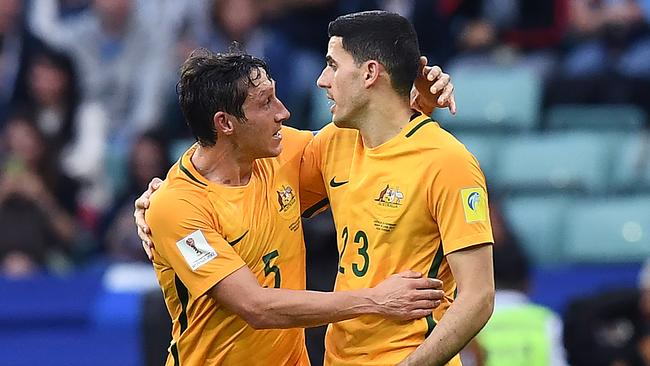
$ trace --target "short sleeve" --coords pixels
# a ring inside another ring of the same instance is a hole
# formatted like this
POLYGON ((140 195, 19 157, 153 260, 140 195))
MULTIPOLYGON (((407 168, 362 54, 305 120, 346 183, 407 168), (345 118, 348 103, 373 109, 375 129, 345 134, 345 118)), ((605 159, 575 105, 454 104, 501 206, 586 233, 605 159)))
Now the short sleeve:
POLYGON ((490 221, 487 189, 484 176, 475 158, 467 150, 455 149, 448 149, 436 162, 436 168, 432 169, 435 175, 429 190, 429 209, 439 227, 444 254, 447 254, 457 250, 484 243, 494 243, 490 221))
POLYGON ((322 168, 323 164, 323 158, 326 154, 325 141, 332 133, 327 128, 319 132, 304 149, 300 171, 300 198, 302 217, 311 217, 325 209, 329 204, 326 187, 323 180, 322 168))
POLYGON ((244 262, 234 249, 217 231, 212 223, 209 211, 211 209, 200 196, 184 196, 180 194, 171 195, 170 192, 156 192, 152 197, 150 208, 146 212, 146 220, 151 229, 155 250, 174 271, 188 289, 191 295, 196 298, 201 296, 224 278, 243 266, 244 262))

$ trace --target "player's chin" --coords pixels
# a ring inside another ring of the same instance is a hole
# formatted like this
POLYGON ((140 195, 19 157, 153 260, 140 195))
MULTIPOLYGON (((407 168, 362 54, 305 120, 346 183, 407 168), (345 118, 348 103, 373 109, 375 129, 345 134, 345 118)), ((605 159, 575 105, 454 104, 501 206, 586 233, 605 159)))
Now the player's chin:
POLYGON ((268 157, 274 157, 278 156, 282 152, 283 148, 281 143, 279 143, 275 146, 271 146, 268 151, 268 157))

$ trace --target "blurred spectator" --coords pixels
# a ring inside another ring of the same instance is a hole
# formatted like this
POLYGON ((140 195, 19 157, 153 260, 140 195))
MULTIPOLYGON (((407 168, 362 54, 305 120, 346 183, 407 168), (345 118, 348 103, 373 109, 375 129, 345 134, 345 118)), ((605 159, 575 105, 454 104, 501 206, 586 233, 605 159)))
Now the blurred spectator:
POLYGON ((123 261, 148 261, 136 232, 133 227, 133 203, 140 194, 147 189, 149 181, 154 177, 164 177, 171 164, 168 158, 168 148, 166 140, 157 132, 147 132, 137 138, 129 155, 128 184, 127 189, 116 202, 114 207, 107 216, 105 238, 107 253, 111 259, 123 261))
POLYGON ((161 20, 162 13, 151 2, 135 0, 93 0, 91 7, 77 16, 64 20, 59 17, 59 5, 57 0, 34 0, 31 8, 30 25, 33 31, 53 47, 68 52, 73 58, 79 70, 83 97, 92 101, 99 101, 110 117, 110 145, 114 153, 126 150, 135 136, 153 126, 159 120, 162 88, 166 79, 165 71, 166 59, 165 47, 168 40, 168 31, 161 20))
MULTIPOLYGON (((16 113, 8 120, 3 137, 5 152, 0 179, 0 201, 3 205, 4 222, 2 224, 7 231, 14 231, 25 225, 30 225, 30 218, 34 221, 33 236, 29 241, 34 248, 57 247, 69 253, 73 252, 77 233, 75 220, 77 183, 63 174, 56 163, 56 155, 49 147, 45 138, 36 127, 34 121, 29 115, 16 113), (21 226, 17 221, 27 220, 21 226)), ((39 249, 26 249, 24 253, 36 263, 42 263, 46 254, 39 249)), ((19 238, 5 236, 7 246, 14 248, 21 243, 19 238)), ((26 231, 33 230, 26 227, 26 231)))
POLYGON ((556 61, 555 49, 563 38, 566 26, 568 0, 483 0, 481 1, 449 1, 457 5, 448 7, 450 28, 458 53, 451 63, 449 67, 485 65, 517 65, 530 69, 542 77, 547 77, 554 68, 556 61))
POLYGON ((640 274, 638 289, 605 291, 601 293, 582 298, 576 299, 571 303, 565 316, 565 341, 570 363, 576 366, 643 366, 650 365, 650 259, 645 264, 640 274))
POLYGON ((36 52, 28 69, 28 79, 26 103, 35 114, 37 126, 42 134, 47 138, 49 147, 61 155, 61 167, 66 174, 84 183, 79 203, 84 210, 97 211, 105 209, 111 196, 110 188, 107 184, 102 167, 105 154, 107 130, 107 118, 101 107, 95 103, 82 101, 78 84, 78 77, 71 59, 66 55, 45 47, 36 52))
POLYGON ((646 0, 573 0, 571 4, 571 25, 573 43, 564 61, 563 70, 568 77, 574 78, 603 75, 610 72, 620 75, 630 77, 650 78, 650 34, 648 30, 650 18, 650 1, 646 0))
POLYGON ((29 33, 23 25, 24 0, 1 0, 0 5, 0 128, 10 112, 11 107, 25 99, 26 89, 26 69, 34 51, 40 48, 41 43, 29 33))
POLYGON ((490 366, 496 365, 531 366, 541 365, 548 366, 557 366, 566 365, 565 354, 562 343, 562 323, 559 317, 550 310, 542 306, 530 303, 526 294, 529 287, 529 265, 525 255, 518 246, 512 246, 494 245, 494 265, 496 289, 495 309, 491 319, 477 337, 478 343, 485 353, 485 365, 490 366))
POLYGON ((422 54, 428 57, 430 63, 440 65, 445 64, 454 50, 452 42, 449 21, 450 12, 455 11, 460 2, 455 0, 449 1, 423 0, 348 0, 339 2, 339 13, 347 13, 359 11, 379 9, 400 14, 410 20, 416 29, 422 54))
POLYGON ((0 275, 13 278, 26 277, 41 271, 45 266, 50 252, 60 246, 50 222, 44 213, 34 201, 18 194, 10 194, 0 199, 0 230, 3 230, 3 234, 0 238, 0 275))

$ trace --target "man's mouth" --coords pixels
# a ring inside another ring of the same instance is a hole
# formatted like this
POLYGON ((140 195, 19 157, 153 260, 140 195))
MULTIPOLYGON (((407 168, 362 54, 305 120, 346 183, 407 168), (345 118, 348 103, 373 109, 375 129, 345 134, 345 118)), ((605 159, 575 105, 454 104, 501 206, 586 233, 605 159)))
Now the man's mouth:
POLYGON ((273 134, 273 138, 276 139, 281 139, 282 137, 281 130, 277 130, 279 131, 275 131, 277 132, 273 134))
POLYGON ((329 95, 327 95, 329 108, 331 113, 333 113, 334 109, 336 106, 336 101, 329 95))

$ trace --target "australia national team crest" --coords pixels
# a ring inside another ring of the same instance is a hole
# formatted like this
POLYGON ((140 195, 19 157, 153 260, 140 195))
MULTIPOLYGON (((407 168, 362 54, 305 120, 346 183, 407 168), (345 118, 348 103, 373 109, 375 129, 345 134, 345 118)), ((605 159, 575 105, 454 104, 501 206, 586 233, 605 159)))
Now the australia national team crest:
POLYGON ((378 194, 377 198, 374 200, 379 206, 393 208, 399 208, 402 204, 405 198, 404 194, 398 187, 387 184, 378 194))
POLYGON ((282 213, 288 212, 290 210, 295 206, 296 202, 296 196, 294 191, 291 186, 287 185, 282 185, 277 191, 277 198, 279 205, 279 212, 282 213))

